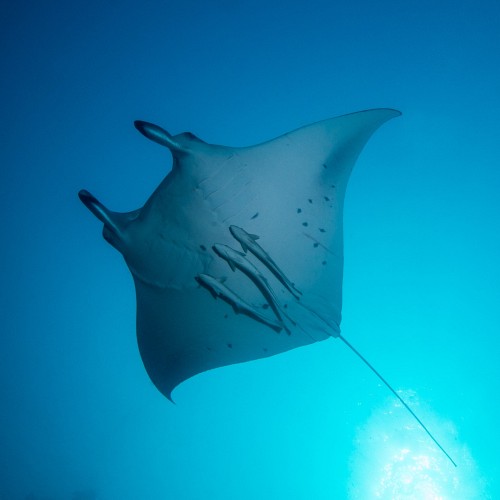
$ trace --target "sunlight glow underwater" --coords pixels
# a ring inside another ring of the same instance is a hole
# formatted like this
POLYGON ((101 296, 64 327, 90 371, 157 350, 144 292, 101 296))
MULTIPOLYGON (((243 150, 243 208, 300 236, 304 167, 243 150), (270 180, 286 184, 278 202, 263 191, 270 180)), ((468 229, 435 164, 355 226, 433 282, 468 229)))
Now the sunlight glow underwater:
POLYGON ((454 436, 454 442, 448 442, 444 445, 457 460, 460 466, 455 468, 428 437, 399 401, 388 399, 384 406, 373 411, 372 415, 364 426, 358 429, 351 461, 352 476, 350 482, 349 498, 353 500, 371 498, 390 500, 432 500, 481 499, 489 498, 486 492, 486 483, 480 475, 467 447, 458 441, 457 431, 450 422, 442 420, 421 404, 415 391, 399 391, 402 397, 412 405, 432 427, 443 429, 442 436, 454 436), (388 425, 388 418, 393 420, 392 425, 388 425))

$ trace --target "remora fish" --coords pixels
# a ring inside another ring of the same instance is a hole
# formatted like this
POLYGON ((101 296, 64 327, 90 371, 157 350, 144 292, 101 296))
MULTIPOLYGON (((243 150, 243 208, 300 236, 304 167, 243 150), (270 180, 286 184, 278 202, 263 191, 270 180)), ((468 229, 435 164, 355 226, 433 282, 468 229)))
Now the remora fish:
POLYGON ((280 323, 266 317, 259 312, 257 308, 249 304, 225 285, 223 283, 224 279, 218 279, 212 276, 205 274, 200 274, 194 278, 198 283, 209 291, 212 295, 215 298, 219 297, 231 306, 236 314, 242 313, 268 326, 278 333, 284 328, 280 323))
POLYGON ((269 255, 256 241, 260 237, 256 235, 247 233, 244 229, 234 225, 231 225, 229 229, 232 235, 240 244, 245 253, 249 251, 262 262, 289 291, 298 300, 302 294, 286 276, 269 255))
POLYGON ((246 258, 245 254, 235 250, 226 245, 216 244, 213 247, 214 252, 223 259, 226 260, 233 271, 238 269, 242 272, 254 283, 266 300, 279 321, 283 323, 285 329, 290 335, 290 330, 284 325, 283 316, 286 316, 295 326, 295 322, 289 318, 285 313, 280 310, 277 298, 266 279, 252 263, 246 258))

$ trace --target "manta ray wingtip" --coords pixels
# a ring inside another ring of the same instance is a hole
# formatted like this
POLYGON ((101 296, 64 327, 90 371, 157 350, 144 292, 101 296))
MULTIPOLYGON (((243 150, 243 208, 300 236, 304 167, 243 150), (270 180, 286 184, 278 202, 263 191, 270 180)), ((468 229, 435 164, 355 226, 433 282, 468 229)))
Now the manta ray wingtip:
POLYGON ((393 118, 398 117, 402 115, 402 113, 400 110, 393 108, 383 108, 392 115, 391 118, 393 118))

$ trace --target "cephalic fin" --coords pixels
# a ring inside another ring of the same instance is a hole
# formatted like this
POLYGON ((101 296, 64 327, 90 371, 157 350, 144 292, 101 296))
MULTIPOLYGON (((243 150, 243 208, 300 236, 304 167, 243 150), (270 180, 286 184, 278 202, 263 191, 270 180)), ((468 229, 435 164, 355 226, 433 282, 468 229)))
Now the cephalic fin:
POLYGON ((177 141, 175 141, 172 135, 162 128, 157 125, 147 122, 139 120, 134 121, 134 125, 139 132, 149 139, 161 145, 166 147, 172 151, 179 152, 186 152, 186 149, 180 145, 177 141))

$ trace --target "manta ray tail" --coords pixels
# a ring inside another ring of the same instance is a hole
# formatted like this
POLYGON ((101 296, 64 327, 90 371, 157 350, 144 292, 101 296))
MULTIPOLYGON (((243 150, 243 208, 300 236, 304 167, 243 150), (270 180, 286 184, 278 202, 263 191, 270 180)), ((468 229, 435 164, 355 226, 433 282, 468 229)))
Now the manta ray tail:
POLYGON ((439 448, 442 451, 455 467, 458 465, 455 462, 435 438, 420 419, 396 391, 368 361, 365 357, 348 342, 343 336, 339 334, 339 338, 365 363, 390 390, 411 414, 419 424, 422 428, 439 448))

